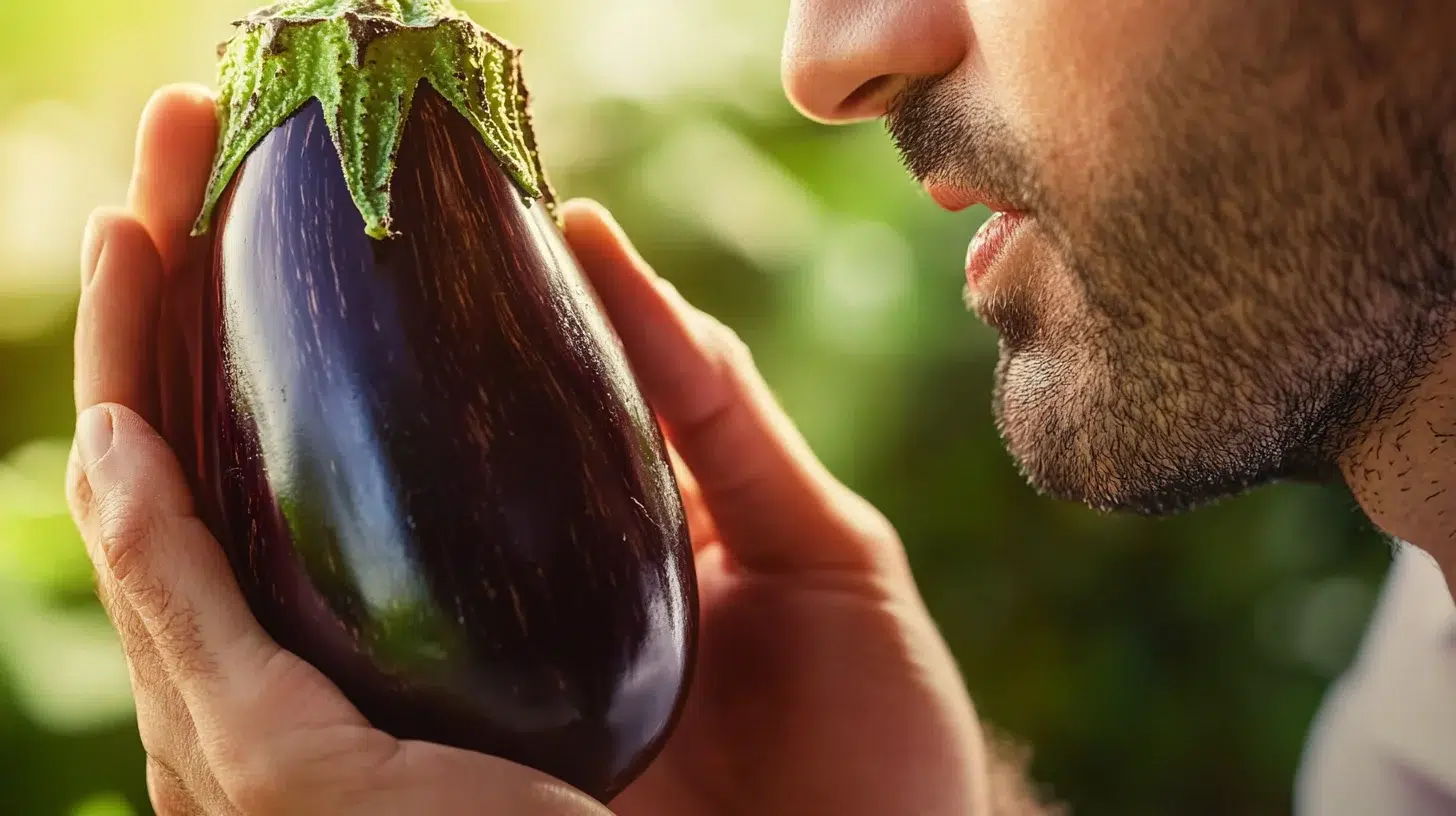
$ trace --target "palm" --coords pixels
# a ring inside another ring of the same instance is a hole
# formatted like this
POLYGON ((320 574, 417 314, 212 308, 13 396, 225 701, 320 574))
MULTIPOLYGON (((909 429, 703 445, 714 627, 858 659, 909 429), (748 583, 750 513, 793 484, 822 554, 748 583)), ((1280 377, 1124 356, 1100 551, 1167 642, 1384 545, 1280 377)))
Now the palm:
POLYGON ((670 814, 803 813, 868 814, 929 812, 943 806, 948 795, 943 780, 962 777, 974 761, 973 746, 980 744, 974 718, 947 650, 913 592, 903 592, 889 576, 850 573, 773 575, 744 571, 729 562, 720 543, 710 540, 697 557, 702 606, 701 649, 695 679, 681 723, 658 762, 613 805, 620 816, 666 816, 670 814))

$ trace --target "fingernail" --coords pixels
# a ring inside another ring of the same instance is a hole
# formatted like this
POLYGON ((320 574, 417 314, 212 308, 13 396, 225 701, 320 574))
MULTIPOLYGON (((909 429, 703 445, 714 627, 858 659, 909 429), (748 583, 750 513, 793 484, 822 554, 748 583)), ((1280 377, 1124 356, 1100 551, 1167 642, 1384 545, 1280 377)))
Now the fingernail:
POLYGON ((602 205, 594 199, 583 197, 577 197, 566 200, 560 204, 560 210, 564 211, 568 210, 583 209, 601 209, 602 205))
POLYGON ((97 270, 104 247, 104 233, 101 229, 101 218, 100 213, 93 213, 88 220, 83 241, 81 272, 81 282, 83 288, 89 285, 97 270))
POLYGON ((82 462, 86 468, 90 468, 111 449, 113 436, 113 424, 110 412, 102 406, 95 406, 82 413, 78 419, 76 433, 76 440, 82 462))

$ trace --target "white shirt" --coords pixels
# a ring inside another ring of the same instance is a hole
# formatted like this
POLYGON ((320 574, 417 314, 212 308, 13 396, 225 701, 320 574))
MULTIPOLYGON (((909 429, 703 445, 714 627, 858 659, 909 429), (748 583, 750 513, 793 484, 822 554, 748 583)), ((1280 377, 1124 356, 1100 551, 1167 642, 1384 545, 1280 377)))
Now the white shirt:
POLYGON ((1456 608, 1442 574, 1428 555, 1414 547, 1401 544, 1359 653, 1350 669, 1330 690, 1309 737, 1296 785, 1296 813, 1302 816, 1431 816, 1456 813, 1456 608))

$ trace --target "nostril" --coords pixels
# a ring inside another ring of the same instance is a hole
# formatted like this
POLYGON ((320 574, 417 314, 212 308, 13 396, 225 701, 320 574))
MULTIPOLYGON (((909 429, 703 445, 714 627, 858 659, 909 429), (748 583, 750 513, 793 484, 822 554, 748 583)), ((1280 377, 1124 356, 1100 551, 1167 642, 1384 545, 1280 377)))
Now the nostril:
POLYGON ((884 113, 893 89, 894 77, 888 74, 877 76, 863 83, 845 98, 838 107, 837 114, 847 117, 879 116, 884 113))

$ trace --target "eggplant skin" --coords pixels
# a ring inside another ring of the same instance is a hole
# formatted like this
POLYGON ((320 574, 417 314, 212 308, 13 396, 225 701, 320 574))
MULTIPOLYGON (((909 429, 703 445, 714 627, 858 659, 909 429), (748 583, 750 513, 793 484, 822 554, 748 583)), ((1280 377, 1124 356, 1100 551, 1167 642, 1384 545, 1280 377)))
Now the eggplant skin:
POLYGON ((204 294, 193 437, 199 497, 257 618, 280 644, 324 671, 374 725, 394 735, 480 751, 542 770, 606 802, 643 770, 672 730, 688 686, 697 642, 697 590, 687 525, 662 434, 554 222, 539 202, 527 202, 469 124, 444 98, 422 84, 405 128, 392 185, 393 238, 371 240, 347 187, 319 102, 312 102, 263 139, 234 178, 218 212, 204 294))

